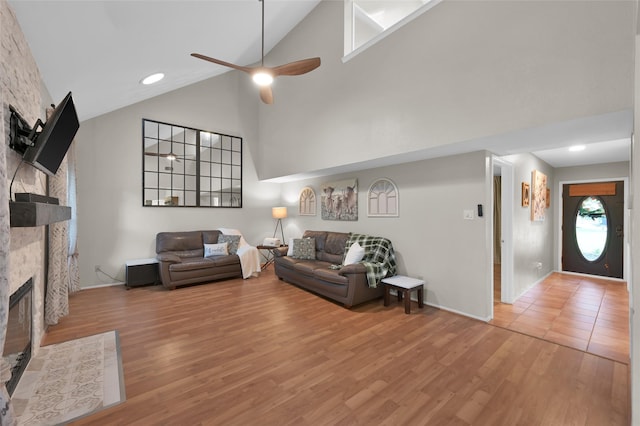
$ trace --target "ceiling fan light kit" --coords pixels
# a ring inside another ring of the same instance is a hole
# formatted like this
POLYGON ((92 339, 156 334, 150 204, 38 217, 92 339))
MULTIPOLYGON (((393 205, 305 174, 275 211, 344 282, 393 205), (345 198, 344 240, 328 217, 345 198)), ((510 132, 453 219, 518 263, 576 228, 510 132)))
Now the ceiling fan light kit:
POLYGON ((260 86, 270 86, 273 82, 274 79, 272 74, 265 70, 259 70, 253 74, 252 78, 255 83, 260 86))
POLYGON ((275 77, 282 76, 292 76, 305 74, 319 67, 321 63, 320 57, 305 59, 274 67, 264 67, 264 0, 258 0, 262 2, 262 41, 261 64, 257 67, 253 67, 241 66, 193 52, 191 56, 217 64, 245 72, 251 75, 253 80, 260 88, 260 97, 263 102, 267 104, 273 104, 273 95, 270 87, 275 77))

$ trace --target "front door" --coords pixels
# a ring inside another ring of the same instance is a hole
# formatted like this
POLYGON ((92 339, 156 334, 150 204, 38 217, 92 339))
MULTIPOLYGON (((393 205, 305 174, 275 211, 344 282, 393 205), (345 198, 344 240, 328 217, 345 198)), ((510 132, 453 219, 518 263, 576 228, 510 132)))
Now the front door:
POLYGON ((623 278, 624 202, 624 181, 605 182, 563 185, 562 270, 566 271, 619 278, 623 278))

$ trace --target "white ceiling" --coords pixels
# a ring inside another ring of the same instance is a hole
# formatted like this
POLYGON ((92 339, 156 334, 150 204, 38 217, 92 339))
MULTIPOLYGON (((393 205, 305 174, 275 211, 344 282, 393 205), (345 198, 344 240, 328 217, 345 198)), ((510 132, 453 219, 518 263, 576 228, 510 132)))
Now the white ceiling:
MULTIPOLYGON (((35 0, 9 0, 32 51, 44 82, 54 102, 63 98, 68 91, 72 91, 80 119, 85 120, 226 72, 227 68, 191 57, 189 53, 196 52, 241 65, 247 65, 260 61, 261 3, 257 0, 93 0, 89 1, 35 0), (156 85, 146 86, 140 84, 141 78, 156 72, 165 72, 166 78, 156 85)), ((421 153, 423 158, 453 154, 471 149, 487 149, 499 155, 515 154, 538 147, 533 153, 554 167, 562 167, 628 160, 632 117, 628 111, 578 124, 573 123, 547 126, 543 129, 525 130, 516 135, 471 141, 463 146, 452 146, 421 153), (567 146, 577 143, 587 144, 587 150, 577 153, 567 153, 567 146)), ((320 0, 268 0, 265 4, 265 52, 269 51, 317 5, 320 0)), ((390 163, 407 160, 403 158, 386 158, 384 162, 390 163)))
MULTIPOLYGON (((228 71, 229 69, 191 57, 190 53, 195 52, 241 65, 248 65, 259 61, 261 53, 261 4, 259 0, 139 0, 135 1, 101 0, 82 1, 40 0, 9 0, 28 42, 45 84, 55 103, 72 90, 80 121, 88 119, 228 71), (141 79, 155 72, 165 72, 166 78, 156 85, 146 86, 139 83, 141 79)), ((274 46, 318 4, 320 0, 267 0, 265 4, 265 54, 274 46)))

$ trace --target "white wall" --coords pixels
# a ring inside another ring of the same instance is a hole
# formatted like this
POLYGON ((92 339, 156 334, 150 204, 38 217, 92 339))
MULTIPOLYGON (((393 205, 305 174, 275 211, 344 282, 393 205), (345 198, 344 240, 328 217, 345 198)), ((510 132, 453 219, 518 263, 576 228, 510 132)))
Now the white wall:
POLYGON ((488 215, 470 220, 463 220, 463 211, 467 209, 476 211, 477 203, 487 205, 488 195, 486 191, 487 162, 485 151, 365 170, 354 173, 337 175, 282 184, 283 200, 289 208, 289 217, 284 220, 285 238, 300 237, 305 230, 328 230, 346 232, 357 232, 391 238, 398 260, 398 273, 424 279, 426 283, 426 303, 478 318, 487 319, 490 314, 491 292, 486 280, 489 273, 487 266, 490 252, 486 250, 486 230, 490 220, 488 215), (359 215, 357 222, 321 220, 319 203, 321 198, 320 184, 350 178, 358 179, 358 193, 359 215), (373 182, 382 177, 391 179, 399 189, 399 218, 367 217, 366 193, 373 182), (297 204, 300 191, 306 186, 310 186, 315 190, 318 203, 318 216, 299 216, 297 204))
POLYGON ((322 57, 322 66, 305 76, 278 78, 274 84, 275 105, 260 107, 261 177, 268 178, 335 167, 399 154, 415 152, 523 129, 632 108, 633 66, 633 4, 629 2, 551 2, 445 1, 347 62, 342 63, 343 43, 342 32, 343 2, 323 1, 269 53, 266 63, 278 64, 313 56, 322 57))
POLYGON ((95 274, 95 265, 100 265, 104 271, 124 282, 124 261, 131 259, 155 257, 155 236, 157 232, 204 229, 227 227, 240 229, 250 243, 256 244, 272 234, 273 221, 270 209, 280 199, 280 189, 278 184, 258 182, 255 166, 255 105, 257 99, 246 100, 243 94, 247 89, 238 81, 239 73, 229 73, 83 122, 76 138, 77 146, 79 252, 81 285, 85 287, 112 282, 107 276, 95 274), (163 208, 142 206, 142 118, 171 123, 243 137, 243 208, 163 208))

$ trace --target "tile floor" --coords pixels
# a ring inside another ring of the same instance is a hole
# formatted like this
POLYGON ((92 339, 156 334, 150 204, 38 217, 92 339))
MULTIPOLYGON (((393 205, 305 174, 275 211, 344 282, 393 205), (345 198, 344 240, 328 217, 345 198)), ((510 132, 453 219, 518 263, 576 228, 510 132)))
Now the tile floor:
POLYGON ((578 275, 559 273, 553 273, 542 282, 530 289, 512 305, 494 302, 494 319, 488 323, 495 325, 625 363, 629 363, 629 306, 626 282, 616 281, 578 275))

